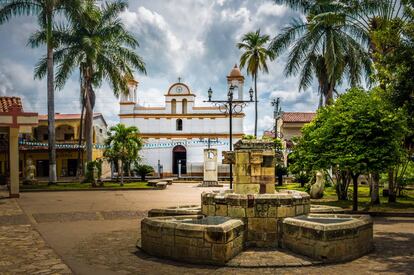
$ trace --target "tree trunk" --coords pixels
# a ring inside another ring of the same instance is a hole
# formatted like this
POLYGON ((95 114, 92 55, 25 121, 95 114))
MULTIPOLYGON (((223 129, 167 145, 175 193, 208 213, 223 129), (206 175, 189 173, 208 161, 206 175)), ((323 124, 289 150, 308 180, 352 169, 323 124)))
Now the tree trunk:
POLYGON ((57 180, 56 161, 56 155, 55 132, 55 119, 54 96, 54 75, 53 52, 52 29, 52 11, 47 12, 47 51, 47 91, 48 125, 48 142, 49 164, 49 184, 56 184, 57 180))
POLYGON ((376 205, 380 204, 379 191, 379 181, 380 177, 379 173, 373 173, 371 176, 371 205, 376 205))
POLYGON ((389 190, 388 202, 391 203, 396 202, 396 195, 395 188, 396 190, 394 175, 394 171, 392 168, 388 170, 389 190))
POLYGON ((333 96, 334 86, 333 84, 329 84, 329 88, 328 88, 325 100, 325 104, 326 106, 334 104, 333 103, 333 96))
POLYGON ((86 97, 85 112, 85 134, 86 148, 87 162, 93 161, 93 154, 92 156, 93 150, 93 103, 92 92, 89 87, 88 90, 86 97))
POLYGON ((257 137, 257 133, 258 113, 258 107, 257 84, 257 72, 254 76, 255 93, 255 122, 254 135, 256 139, 257 137))
POLYGON ((353 176, 352 174, 353 186, 353 211, 358 211, 358 180, 359 174, 354 174, 353 176))
POLYGON ((83 84, 81 84, 81 101, 82 99, 81 106, 81 112, 80 123, 78 139, 78 155, 77 160, 78 158, 77 165, 78 165, 77 172, 78 177, 80 178, 83 173, 82 172, 83 163, 83 159, 81 159, 81 148, 83 137, 84 114, 85 109, 86 97, 85 89, 83 84))
POLYGON ((119 170, 118 168, 120 174, 120 178, 121 182, 120 181, 120 186, 123 186, 124 184, 124 179, 123 175, 124 173, 123 169, 124 171, 123 167, 124 169, 123 165, 123 161, 121 160, 120 159, 121 166, 120 164, 119 170))

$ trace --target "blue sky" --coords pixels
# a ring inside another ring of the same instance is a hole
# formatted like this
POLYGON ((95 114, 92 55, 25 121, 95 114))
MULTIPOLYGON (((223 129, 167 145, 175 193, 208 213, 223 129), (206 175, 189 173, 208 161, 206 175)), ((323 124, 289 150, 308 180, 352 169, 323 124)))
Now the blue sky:
MULTIPOLYGON (((162 0, 143 1, 139 0, 130 0, 128 9, 121 16, 126 26, 138 39, 140 46, 136 51, 142 56, 147 66, 148 75, 135 74, 135 78, 139 81, 138 95, 143 105, 154 106, 162 105, 164 101, 163 95, 171 84, 181 77, 185 83, 189 85, 196 95, 196 104, 201 105, 206 96, 208 88, 212 86, 215 98, 224 98, 226 91, 226 76, 239 58, 240 52, 235 46, 244 33, 258 29, 274 38, 294 17, 302 16, 293 12, 286 7, 277 5, 269 0, 176 0, 172 1, 162 0)), ((46 80, 33 80, 33 69, 38 59, 46 53, 44 48, 32 49, 26 46, 28 36, 38 28, 35 17, 18 17, 0 26, 0 95, 19 96, 23 98, 25 110, 43 114, 47 113, 46 96, 46 80)), ((285 57, 282 56, 269 64, 269 74, 260 74, 258 80, 259 102, 259 131, 272 128, 272 109, 270 102, 273 97, 281 97, 282 109, 286 111, 313 111, 317 109, 318 99, 315 86, 307 91, 298 92, 297 78, 283 76, 285 57)), ((80 112, 78 72, 76 72, 62 90, 56 92, 56 112, 65 113, 80 112)), ((109 124, 118 123, 119 104, 108 85, 104 84, 101 88, 97 89, 97 103, 95 111, 103 113, 109 124)), ((245 131, 250 134, 254 127, 254 110, 252 105, 246 109, 245 131)), ((246 78, 245 93, 251 87, 251 78, 244 73, 246 78)))

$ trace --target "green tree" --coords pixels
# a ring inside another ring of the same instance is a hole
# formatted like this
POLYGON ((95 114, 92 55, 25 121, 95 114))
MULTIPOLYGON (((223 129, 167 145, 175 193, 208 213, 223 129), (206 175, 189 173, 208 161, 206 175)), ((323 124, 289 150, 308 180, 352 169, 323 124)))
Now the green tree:
POLYGON ((413 77, 414 74, 414 8, 407 6, 405 11, 407 20, 395 19, 391 21, 384 27, 372 33, 373 42, 378 48, 384 50, 375 54, 376 79, 382 92, 382 98, 390 103, 393 108, 404 108, 408 122, 408 129, 410 129, 405 137, 405 153, 395 167, 389 171, 389 202, 395 202, 400 183, 403 179, 406 170, 409 164, 413 159, 414 153, 414 82, 413 77))
MULTIPOLYGON (((55 36, 59 46, 54 54, 55 62, 58 66, 56 77, 56 85, 61 88, 75 70, 79 68, 81 87, 81 102, 85 109, 85 132, 87 162, 92 161, 93 139, 93 111, 95 103, 95 93, 94 88, 100 86, 104 79, 108 81, 115 95, 118 96, 122 93, 128 93, 128 82, 132 77, 134 68, 146 74, 145 64, 140 56, 135 53, 134 49, 139 46, 137 40, 125 28, 119 17, 120 12, 126 9, 127 5, 126 1, 105 2, 101 8, 92 0, 84 1, 84 8, 80 12, 75 13, 67 26, 58 26, 55 36)), ((46 60, 42 60, 37 67, 37 75, 42 78, 46 71, 46 60)), ((40 32, 32 36, 31 43, 36 44, 44 42, 44 34, 40 32)))
POLYGON ((48 141, 49 163, 49 184, 54 184, 57 182, 56 163, 55 132, 55 118, 54 95, 54 67, 53 52, 54 48, 53 27, 54 18, 57 13, 59 13, 76 10, 79 5, 79 1, 49 0, 3 0, 0 6, 0 25, 13 17, 22 15, 29 16, 36 16, 40 27, 44 33, 44 41, 46 45, 45 72, 47 75, 47 95, 48 117, 48 141))
POLYGON ((111 127, 106 141, 107 149, 104 155, 109 158, 119 160, 120 163, 117 163, 118 167, 118 172, 121 176, 121 186, 123 186, 124 178, 124 167, 125 163, 130 164, 137 160, 139 156, 138 154, 142 147, 143 143, 139 136, 139 132, 137 128, 133 126, 127 127, 122 124, 118 124, 115 126, 111 127))
MULTIPOLYGON (((358 176, 362 174, 383 172, 398 162, 402 151, 403 139, 406 129, 406 120, 401 110, 391 110, 378 95, 376 90, 368 93, 361 89, 354 88, 339 97, 334 105, 319 110, 315 119, 303 128, 303 135, 294 149, 301 153, 297 154, 308 170, 316 170, 333 168, 338 171, 338 175, 352 179, 353 187, 353 211, 358 209, 358 176)), ((339 192, 337 197, 341 199, 339 192)))
POLYGON ((259 29, 255 32, 250 32, 244 35, 241 42, 236 45, 239 49, 244 51, 240 58, 240 67, 243 68, 246 66, 247 73, 252 76, 254 81, 255 101, 255 125, 254 136, 257 137, 258 107, 257 109, 258 101, 257 80, 259 71, 264 71, 262 72, 268 73, 268 69, 267 62, 268 59, 272 60, 274 56, 273 52, 267 49, 267 45, 271 38, 267 35, 261 35, 259 29))
POLYGON ((319 1, 297 1, 298 3, 290 1, 275 1, 278 2, 289 2, 293 7, 300 8, 305 11, 307 16, 305 21, 299 20, 295 20, 278 35, 271 42, 270 48, 277 57, 289 49, 288 60, 284 71, 286 76, 299 75, 299 90, 304 90, 311 86, 315 76, 318 84, 318 91, 321 97, 320 104, 320 108, 322 105, 322 97, 325 97, 325 105, 333 104, 333 96, 337 85, 341 84, 344 79, 348 79, 352 88, 360 83, 362 77, 370 75, 371 71, 371 61, 367 52, 352 35, 347 32, 348 27, 344 25, 342 21, 333 21, 326 17, 321 17, 320 14, 331 13, 335 10, 336 6, 329 1, 320 1, 325 4, 314 4, 309 8, 311 2, 319 3, 319 1))

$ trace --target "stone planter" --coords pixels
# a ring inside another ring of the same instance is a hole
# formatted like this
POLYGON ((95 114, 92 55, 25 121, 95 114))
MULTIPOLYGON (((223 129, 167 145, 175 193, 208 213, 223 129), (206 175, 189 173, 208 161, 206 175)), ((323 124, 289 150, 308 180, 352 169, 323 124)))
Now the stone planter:
POLYGON ((233 219, 226 217, 204 217, 200 215, 194 215, 190 216, 160 217, 146 218, 141 221, 141 249, 147 253, 155 256, 193 263, 223 265, 243 250, 244 236, 244 223, 238 219, 233 219))
POLYGON ((373 248, 373 224, 371 218, 367 215, 324 214, 309 214, 311 215, 292 218, 286 218, 283 222, 282 228, 283 232, 282 243, 283 247, 303 255, 325 262, 340 262, 355 259, 370 252, 373 248))

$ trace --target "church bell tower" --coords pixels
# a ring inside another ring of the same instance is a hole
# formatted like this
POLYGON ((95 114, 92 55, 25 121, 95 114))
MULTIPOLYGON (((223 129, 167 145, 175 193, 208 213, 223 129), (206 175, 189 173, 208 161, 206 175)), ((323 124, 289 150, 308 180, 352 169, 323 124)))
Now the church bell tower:
POLYGON ((234 98, 239 100, 243 100, 243 91, 244 81, 244 77, 241 73, 240 69, 238 67, 236 63, 233 68, 227 77, 228 89, 232 84, 235 88, 235 92, 236 90, 237 92, 237 99, 236 97, 236 91, 235 93, 234 98))

